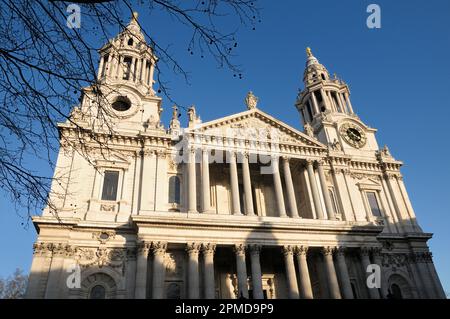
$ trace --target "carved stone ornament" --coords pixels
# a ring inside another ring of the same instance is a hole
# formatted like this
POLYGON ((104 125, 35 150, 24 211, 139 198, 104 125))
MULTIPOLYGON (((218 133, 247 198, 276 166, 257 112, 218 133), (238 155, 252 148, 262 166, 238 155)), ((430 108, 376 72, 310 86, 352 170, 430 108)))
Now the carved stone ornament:
POLYGON ((105 248, 101 247, 95 248, 83 248, 79 247, 76 249, 75 258, 79 265, 83 267, 96 266, 100 267, 109 266, 113 268, 121 268, 123 273, 125 264, 124 262, 127 256, 127 250, 122 248, 105 248))
POLYGON ((116 234, 115 233, 114 231, 101 231, 97 232, 93 232, 92 237, 93 238, 99 240, 101 244, 105 244, 108 240, 114 239, 116 234))
POLYGON ((115 212, 115 209, 116 205, 114 204, 102 204, 100 205, 100 209, 101 211, 110 212, 115 212))
POLYGON ((382 257, 382 265, 385 267, 391 267, 395 272, 396 268, 398 268, 402 267, 406 265, 408 260, 408 256, 405 254, 383 254, 382 257))

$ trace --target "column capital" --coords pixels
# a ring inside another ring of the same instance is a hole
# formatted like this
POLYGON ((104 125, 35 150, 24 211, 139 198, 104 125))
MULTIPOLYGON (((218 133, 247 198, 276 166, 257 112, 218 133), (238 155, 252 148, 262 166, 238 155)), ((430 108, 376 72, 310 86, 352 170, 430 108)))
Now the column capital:
POLYGON ((321 251, 324 256, 330 256, 330 255, 332 256, 335 250, 335 247, 329 246, 325 246, 327 247, 322 247, 321 251))
POLYGON ((339 256, 345 256, 346 251, 347 253, 348 248, 345 246, 339 246, 337 247, 336 248, 336 255, 339 256))
POLYGON ((148 255, 149 252, 152 247, 152 244, 148 242, 142 241, 137 244, 137 248, 138 254, 143 255, 148 255))
POLYGON ((205 243, 201 245, 201 251, 202 251, 204 255, 214 255, 216 249, 216 245, 211 243, 205 243))
POLYGON ((164 255, 166 251, 167 247, 167 243, 166 242, 156 241, 151 243, 151 249, 154 255, 164 255))
POLYGON ((189 242, 191 243, 187 243, 186 248, 187 253, 190 255, 194 254, 198 254, 200 250, 201 246, 201 244, 193 242, 189 242))
POLYGON ((308 252, 309 248, 310 247, 306 246, 300 245, 302 246, 297 246, 295 250, 295 254, 298 256, 306 256, 308 252))
POLYGON ((252 244, 248 246, 251 255, 259 255, 262 248, 262 246, 257 244, 252 244))
POLYGON ((289 163, 291 159, 291 157, 287 156, 282 156, 282 158, 284 162, 285 163, 289 163))
POLYGON ((368 256, 366 257, 370 256, 370 253, 372 249, 371 247, 361 247, 360 250, 361 256, 365 257, 368 256))
POLYGON ((236 255, 244 255, 245 257, 245 253, 247 248, 245 244, 236 244, 234 247, 234 251, 236 255))
POLYGON ((312 166, 314 164, 315 160, 314 159, 310 159, 308 158, 306 159, 305 160, 305 165, 308 166, 312 166))
POLYGON ((295 251, 295 246, 288 245, 284 245, 282 248, 283 254, 285 256, 293 255, 295 251))

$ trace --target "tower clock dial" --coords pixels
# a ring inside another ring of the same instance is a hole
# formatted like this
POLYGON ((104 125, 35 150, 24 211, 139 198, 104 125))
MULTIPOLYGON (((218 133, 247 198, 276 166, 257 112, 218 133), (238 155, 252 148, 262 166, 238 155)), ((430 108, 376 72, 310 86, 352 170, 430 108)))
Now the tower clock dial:
POLYGON ((364 146, 366 144, 367 140, 366 135, 362 128, 359 126, 355 124, 351 123, 344 123, 340 128, 339 132, 345 141, 347 143, 352 146, 356 148, 360 148, 364 146))

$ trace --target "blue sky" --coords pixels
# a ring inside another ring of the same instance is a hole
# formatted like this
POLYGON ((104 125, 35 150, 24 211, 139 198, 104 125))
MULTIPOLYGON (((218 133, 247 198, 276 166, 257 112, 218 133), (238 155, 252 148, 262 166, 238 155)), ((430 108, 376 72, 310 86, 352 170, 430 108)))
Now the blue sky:
MULTIPOLYGON (((175 27, 173 21, 162 15, 146 16, 142 11, 140 21, 152 36, 166 44, 173 44, 173 53, 190 73, 190 84, 172 74, 166 74, 174 98, 182 105, 195 104, 198 112, 204 121, 245 110, 243 99, 250 89, 260 98, 260 109, 299 129, 300 120, 294 104, 298 89, 303 87, 302 78, 305 61, 305 48, 309 45, 322 64, 349 84, 354 110, 366 124, 378 129, 377 137, 380 146, 387 144, 395 157, 405 163, 402 173, 419 222, 424 231, 434 233, 433 239, 429 242, 437 269, 446 291, 450 291, 450 256, 448 246, 450 242, 450 188, 447 183, 450 179, 448 119, 450 115, 450 0, 381 1, 343 0, 344 1, 259 1, 263 20, 254 30, 242 28, 238 34, 238 45, 234 61, 244 67, 243 79, 237 79, 227 70, 218 68, 211 60, 188 54, 186 32, 175 27), (382 28, 375 30, 366 28, 366 8, 371 2, 381 5, 382 28)), ((33 226, 25 228, 6 197, 0 197, 0 276, 7 276, 17 267, 29 270, 32 254, 32 244, 36 236, 33 226)), ((163 117, 166 125, 170 117, 170 104, 165 100, 163 117)), ((42 172, 50 174, 48 168, 39 168, 42 172)), ((182 119, 186 125, 186 117, 184 113, 182 119)))

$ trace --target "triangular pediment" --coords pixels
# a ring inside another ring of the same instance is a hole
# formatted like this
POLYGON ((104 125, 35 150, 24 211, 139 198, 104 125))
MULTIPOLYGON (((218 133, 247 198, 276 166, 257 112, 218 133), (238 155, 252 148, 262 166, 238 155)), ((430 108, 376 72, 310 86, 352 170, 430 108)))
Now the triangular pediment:
POLYGON ((269 140, 287 144, 299 144, 322 148, 327 147, 314 138, 303 133, 262 111, 257 109, 250 110, 199 124, 193 130, 209 135, 244 138, 250 140, 269 140))

